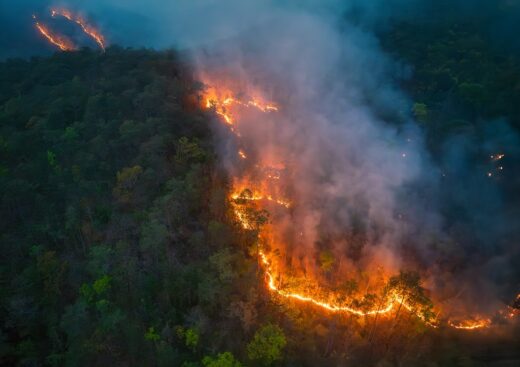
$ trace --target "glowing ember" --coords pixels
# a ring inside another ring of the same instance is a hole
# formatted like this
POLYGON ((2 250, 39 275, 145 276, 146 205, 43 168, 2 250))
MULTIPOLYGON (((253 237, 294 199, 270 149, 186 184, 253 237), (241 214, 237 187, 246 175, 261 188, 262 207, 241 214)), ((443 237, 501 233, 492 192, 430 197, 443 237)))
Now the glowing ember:
POLYGON ((238 153, 239 156, 243 159, 247 159, 247 155, 245 154, 243 150, 239 150, 238 153))
POLYGON ((491 160, 494 161, 498 161, 504 158, 505 156, 505 154, 499 153, 491 155, 490 156, 491 160))
POLYGON ((58 34, 53 33, 47 26, 43 24, 36 20, 36 16, 34 14, 32 19, 35 19, 35 26, 38 31, 42 35, 52 44, 56 46, 63 51, 70 51, 75 49, 74 44, 67 38, 58 34))
POLYGON ((61 16, 72 22, 74 22, 80 26, 83 32, 95 41, 104 52, 105 49, 105 40, 103 35, 94 27, 87 23, 85 19, 79 15, 75 15, 70 11, 66 9, 52 9, 50 14, 54 17, 61 16))
POLYGON ((476 320, 464 320, 459 322, 449 321, 448 320, 448 325, 456 329, 468 330, 472 330, 485 328, 489 327, 491 323, 491 319, 478 319, 476 320))

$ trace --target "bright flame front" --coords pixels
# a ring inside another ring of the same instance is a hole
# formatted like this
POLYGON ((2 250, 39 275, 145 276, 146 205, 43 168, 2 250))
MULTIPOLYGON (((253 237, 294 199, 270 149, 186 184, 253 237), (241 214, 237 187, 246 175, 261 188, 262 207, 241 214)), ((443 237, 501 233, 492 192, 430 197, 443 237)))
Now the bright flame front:
POLYGON ((104 51, 106 42, 104 37, 102 33, 97 29, 88 23, 81 15, 72 13, 71 11, 63 8, 56 8, 51 10, 52 17, 61 16, 72 22, 74 22, 79 25, 83 32, 97 43, 100 48, 104 51))
MULTIPOLYGON (((278 164, 265 165, 263 161, 251 161, 252 157, 242 148, 237 151, 237 156, 246 162, 247 166, 238 176, 233 177, 234 187, 229 197, 235 216, 243 229, 257 231, 258 238, 263 240, 265 245, 258 246, 257 253, 261 265, 265 274, 266 286, 272 293, 286 299, 292 299, 299 302, 311 304, 325 311, 336 313, 344 313, 359 316, 371 316, 392 314, 403 308, 416 316, 429 326, 436 328, 441 324, 441 319, 438 315, 423 313, 405 294, 395 290, 386 291, 382 285, 378 302, 369 307, 356 306, 355 298, 329 292, 329 296, 323 296, 321 292, 300 291, 293 286, 281 283, 281 279, 289 277, 276 265, 276 256, 268 249, 275 241, 272 234, 277 223, 265 224, 265 219, 254 214, 264 206, 269 206, 276 211, 282 210, 290 211, 295 203, 283 195, 283 191, 280 187, 282 175, 287 165, 283 158, 278 164)), ((214 112, 230 129, 241 146, 245 146, 240 130, 240 115, 253 108, 258 113, 275 113, 281 109, 277 104, 266 102, 261 98, 238 98, 236 93, 226 88, 217 88, 213 83, 203 92, 203 107, 214 112)), ((459 321, 447 320, 443 325, 462 330, 473 330, 487 328, 492 324, 491 319, 483 317, 477 318, 468 317, 459 321)), ((492 159, 502 159, 504 155, 500 154, 492 157, 492 159)))

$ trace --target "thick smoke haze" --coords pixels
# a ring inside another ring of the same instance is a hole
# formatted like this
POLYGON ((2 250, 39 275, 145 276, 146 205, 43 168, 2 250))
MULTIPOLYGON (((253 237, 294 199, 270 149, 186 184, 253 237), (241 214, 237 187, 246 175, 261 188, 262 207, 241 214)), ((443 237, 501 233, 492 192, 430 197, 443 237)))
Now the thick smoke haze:
MULTIPOLYGON (((279 214, 276 218, 284 229, 277 238, 290 246, 285 251, 295 259, 292 265, 312 271, 312 257, 326 247, 343 259, 342 269, 375 267, 382 264, 392 272, 406 267, 421 270, 429 288, 439 292, 445 300, 455 296, 469 300, 485 291, 490 299, 503 299, 519 285, 511 283, 518 265, 519 213, 509 203, 504 191, 485 174, 491 168, 478 163, 478 157, 508 150, 508 159, 517 160, 518 137, 505 121, 481 122, 478 137, 458 134, 445 143, 441 152, 433 157, 426 149, 423 134, 411 117, 412 101, 398 88, 399 80, 410 75, 409 67, 383 53, 375 34, 396 21, 431 22, 437 13, 453 19, 486 18, 488 34, 500 45, 515 50, 513 33, 493 17, 494 11, 487 1, 434 2, 405 0, 379 1, 223 1, 150 1, 101 0, 53 2, 35 1, 4 2, 0 6, 2 32, 1 57, 27 56, 53 52, 35 33, 31 21, 31 13, 45 14, 52 5, 65 5, 82 11, 100 26, 110 43, 124 46, 162 48, 173 47, 189 50, 197 73, 210 84, 215 73, 234 80, 234 87, 258 89, 281 105, 280 113, 268 116, 246 116, 241 132, 251 154, 268 164, 275 164, 281 156, 292 173, 285 181, 291 200, 298 204, 290 214, 279 214)), ((226 166, 232 174, 238 170, 229 141, 221 144, 226 166)), ((512 12, 508 23, 515 24, 516 14, 512 12)), ((503 4, 512 7, 518 2, 510 1, 503 4)))
MULTIPOLYGON (((345 12, 322 8, 318 11, 273 6, 251 32, 239 31, 233 41, 208 48, 195 57, 203 81, 209 84, 226 84, 226 75, 234 80, 229 87, 247 94, 252 85, 282 104, 277 116, 246 116, 240 126, 241 140, 246 141, 247 153, 266 166, 280 163, 289 167, 289 177, 284 180, 291 201, 297 203, 290 214, 275 214, 276 226, 284 228, 275 240, 293 268, 299 268, 306 273, 315 271, 317 254, 323 250, 331 250, 342 262, 338 271, 350 276, 353 269, 374 271, 381 265, 391 272, 407 269, 419 270, 438 300, 442 300, 446 310, 489 311, 497 307, 500 298, 507 302, 518 285, 511 283, 517 257, 514 244, 518 240, 517 215, 509 216, 504 192, 486 174, 490 167, 478 164, 478 160, 506 149, 511 157, 516 157, 517 135, 505 122, 482 122, 478 128, 480 136, 475 137, 458 134, 444 144, 443 153, 434 157, 427 152, 422 134, 410 117, 411 101, 398 90, 398 80, 407 75, 407 69, 385 55, 368 27, 370 11, 362 25, 344 20, 339 28, 339 15, 345 12), (223 74, 220 78, 211 79, 217 73, 223 74), (483 293, 488 301, 481 302, 483 293)), ((226 165, 233 175, 238 170, 235 147, 222 143, 223 148, 228 154, 226 165)))
MULTIPOLYGON (((280 214, 275 219, 280 227, 287 227, 278 237, 279 242, 284 244, 280 250, 293 259, 292 266, 312 271, 315 264, 315 254, 321 250, 332 250, 343 262, 344 269, 375 268, 382 265, 394 272, 407 264, 402 255, 404 243, 413 236, 420 244, 424 238, 441 232, 437 211, 407 189, 420 181, 436 181, 438 177, 423 147, 421 134, 403 112, 410 110, 409 101, 394 87, 393 76, 401 73, 400 67, 381 52, 373 36, 353 27, 338 33, 330 14, 312 15, 305 11, 276 9, 270 22, 250 34, 242 34, 236 46, 200 54, 197 58, 203 77, 209 84, 218 82, 204 76, 218 71, 241 79, 236 85, 254 86, 264 91, 276 91, 270 94, 281 104, 280 111, 268 121, 264 116, 247 116, 240 126, 241 140, 245 140, 248 151, 266 166, 281 164, 288 167, 289 177, 283 179, 295 209, 289 214, 280 214), (394 126, 380 119, 382 115, 395 117, 394 126), (358 233, 358 239, 353 243, 352 233, 358 233)), ((229 150, 229 161, 233 171, 234 150, 229 150)))
MULTIPOLYGON (((341 270, 347 276, 352 269, 376 270, 381 264, 388 270, 411 269, 420 270, 429 288, 446 309, 487 312, 496 308, 500 301, 507 302, 516 291, 514 270, 519 259, 515 244, 519 239, 517 213, 511 213, 505 191, 486 174, 492 168, 482 163, 484 158, 505 150, 513 161, 517 157, 518 135, 504 122, 480 122, 477 137, 457 134, 444 144, 443 152, 434 157, 427 152, 422 134, 410 117, 411 103, 397 88, 399 78, 407 76, 406 68, 385 56, 366 23, 343 21, 339 27, 338 11, 273 7, 252 32, 241 31, 230 44, 220 45, 195 57, 203 78, 209 84, 222 82, 206 77, 216 71, 241 81, 235 85, 255 86, 281 103, 281 111, 270 122, 263 116, 249 116, 239 129, 249 149, 264 165, 277 164, 276 157, 289 167, 290 175, 285 182, 295 207, 289 215, 274 215, 278 225, 285 228, 275 241, 283 244, 279 250, 287 256, 292 267, 312 273, 319 252, 325 249, 332 250, 341 261, 341 270)), ((230 149, 227 166, 234 173, 235 151, 230 149)))

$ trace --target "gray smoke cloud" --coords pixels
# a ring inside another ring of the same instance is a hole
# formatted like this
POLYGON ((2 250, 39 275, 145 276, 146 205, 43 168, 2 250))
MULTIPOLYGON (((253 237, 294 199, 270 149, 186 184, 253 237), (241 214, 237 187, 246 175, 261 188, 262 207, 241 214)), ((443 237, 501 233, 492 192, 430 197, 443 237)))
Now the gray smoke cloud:
MULTIPOLYGON (((240 124, 240 135, 249 153, 267 165, 280 161, 288 166, 288 177, 282 178, 295 205, 293 212, 278 216, 276 220, 287 223, 285 238, 297 257, 305 255, 313 259, 320 246, 333 249, 340 258, 357 251, 351 258, 353 267, 365 267, 370 262, 387 265, 396 271, 401 265, 400 247, 405 238, 421 229, 421 235, 437 227, 439 220, 432 214, 417 208, 421 203, 406 197, 406 187, 428 176, 435 179, 422 144, 421 134, 407 118, 410 103, 392 84, 392 76, 400 73, 400 68, 382 53, 372 35, 351 26, 338 33, 330 13, 312 14, 308 12, 275 8, 270 10, 271 18, 253 32, 239 36, 237 46, 215 51, 218 56, 206 53, 197 57, 198 65, 209 74, 221 71, 240 81, 237 85, 255 86, 264 91, 275 91, 272 95, 281 101, 280 111, 266 119, 265 115, 250 114, 240 124), (347 239, 355 230, 366 236, 356 251, 347 239), (422 216, 405 219, 409 209, 421 212, 422 216), (394 125, 382 120, 382 115, 393 116, 394 125)), ((231 150, 229 159, 233 162, 235 153, 231 150)))
MULTIPOLYGON (((399 79, 407 76, 407 68, 385 55, 367 24, 376 21, 372 7, 328 7, 313 8, 308 2, 307 7, 271 6, 248 31, 241 30, 233 39, 199 53, 195 57, 202 78, 210 85, 221 82, 226 87, 226 76, 232 79, 236 91, 247 95, 251 87, 280 102, 280 111, 269 116, 247 113, 239 125, 241 137, 238 144, 244 146, 249 157, 267 166, 281 161, 289 167, 282 179, 288 195, 295 204, 289 213, 273 209, 276 225, 283 228, 276 241, 292 266, 306 272, 315 272, 317 254, 324 249, 332 250, 341 261, 337 271, 347 276, 354 270, 375 269, 382 265, 392 273, 404 268, 419 270, 438 299, 443 301, 446 308, 462 309, 460 304, 472 304, 472 311, 489 311, 498 308, 498 298, 515 288, 513 270, 518 258, 511 245, 520 238, 514 223, 519 217, 506 210, 504 191, 486 175, 488 167, 478 163, 478 155, 490 155, 507 148, 510 155, 516 156, 518 134, 505 123, 482 123, 477 137, 458 134, 446 141, 440 155, 433 157, 426 151, 423 134, 410 117, 411 103, 396 86, 399 79), (364 15, 352 23, 337 16, 355 11, 364 15), (221 74, 220 78, 212 79, 211 74, 221 74), (488 301, 481 302, 483 291, 488 301)), ((227 155, 226 167, 235 175, 243 163, 238 163, 235 145, 221 144, 227 155)), ((395 12, 380 16, 385 22, 394 17, 408 20, 408 14, 395 12)), ((403 2, 406 9, 415 10, 418 2, 403 2)))

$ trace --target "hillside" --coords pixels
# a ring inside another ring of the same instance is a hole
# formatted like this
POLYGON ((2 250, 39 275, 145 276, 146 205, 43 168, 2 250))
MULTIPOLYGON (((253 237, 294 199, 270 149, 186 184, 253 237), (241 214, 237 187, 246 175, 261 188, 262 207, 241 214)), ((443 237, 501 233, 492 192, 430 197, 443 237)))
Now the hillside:
MULTIPOLYGON (((103 53, 87 49, 28 59, 12 59, 0 63, 0 240, 2 256, 0 260, 0 364, 26 366, 218 366, 262 365, 307 366, 327 365, 362 366, 514 366, 520 359, 514 343, 520 339, 518 325, 472 337, 447 328, 433 329, 412 313, 378 319, 320 312, 310 305, 286 302, 268 292, 260 262, 258 247, 263 211, 253 212, 259 227, 254 229, 241 227, 230 202, 231 180, 222 163, 217 143, 223 133, 218 127, 215 106, 205 110, 202 98, 204 87, 180 54, 174 51, 133 50, 112 46, 103 53)), ((466 212, 466 204, 484 192, 471 192, 460 200, 459 190, 466 192, 470 182, 488 193, 498 190, 510 199, 503 212, 514 220, 518 214, 518 151, 507 151, 501 168, 487 157, 518 134, 520 71, 515 55, 498 55, 481 39, 469 37, 466 30, 439 29, 421 34, 412 26, 402 25, 388 33, 382 44, 413 71, 401 82, 413 101, 411 113, 424 130, 429 152, 452 176, 445 180, 446 195, 455 198, 442 208, 450 218, 466 212), (460 136, 475 142, 462 166, 445 159, 446 144, 460 136), (508 121, 507 128, 489 138, 489 126, 502 126, 498 121, 508 121), (491 185, 487 174, 491 169, 494 181, 491 185)), ((324 280, 351 294, 366 285, 346 281, 340 284, 330 273, 335 260, 331 252, 318 253, 324 280)), ((497 246, 488 252, 470 251, 483 239, 474 232, 475 241, 463 250, 482 257, 500 254, 506 246, 499 235, 513 241, 518 235, 490 225, 489 234, 498 236, 497 246)), ((510 303, 520 276, 518 267, 497 280, 506 284, 500 289, 504 304, 510 303)), ((456 238, 466 236, 479 222, 475 218, 465 218, 446 230, 456 238)), ((391 278, 389 284, 412 278, 429 312, 430 301, 415 273, 402 273, 391 278)), ((367 310, 376 305, 376 295, 367 292, 356 305, 367 310)), ((463 262, 465 254, 453 242, 441 248, 463 262)), ((483 201, 481 216, 488 219, 496 209, 483 201)), ((519 249, 512 249, 508 259, 512 264, 520 262, 519 249)))

